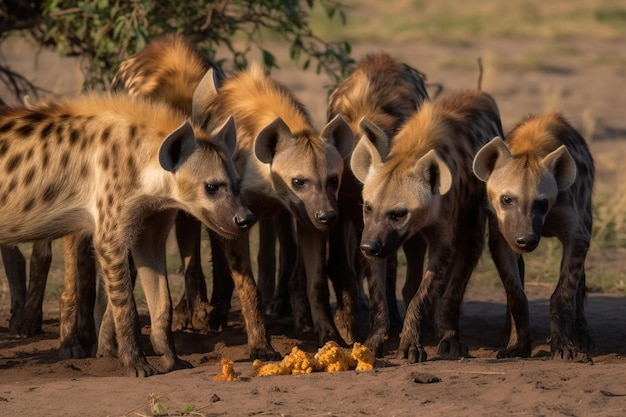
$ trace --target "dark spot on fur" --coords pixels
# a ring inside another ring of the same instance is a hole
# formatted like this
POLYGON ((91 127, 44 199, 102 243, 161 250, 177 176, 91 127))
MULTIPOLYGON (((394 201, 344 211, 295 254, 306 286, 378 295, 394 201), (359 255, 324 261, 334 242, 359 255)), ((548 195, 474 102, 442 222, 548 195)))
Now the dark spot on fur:
POLYGON ((26 186, 30 185, 34 177, 35 173, 35 168, 33 167, 31 167, 27 172, 25 176, 24 175, 23 185, 26 186))
POLYGON ((78 142, 79 138, 79 132, 75 129, 71 129, 70 132, 70 143, 71 145, 75 145, 78 142))
POLYGON ((35 198, 31 198, 24 204, 23 208, 23 212, 27 212, 31 210, 34 207, 35 203, 35 198))
POLYGON ((105 143, 109 140, 111 132, 111 127, 106 127, 102 132, 101 139, 101 143, 105 143))
POLYGON ((46 114, 43 113, 38 111, 34 111, 24 117, 27 120, 33 123, 41 122, 42 121, 46 119, 46 114))
POLYGON ((22 138, 25 138, 31 135, 34 129, 33 125, 29 124, 25 124, 16 129, 16 133, 22 138))
POLYGON ((9 148, 9 145, 6 140, 5 142, 4 140, 0 142, 0 157, 4 156, 7 152, 9 148))
POLYGON ((0 126, 0 133, 5 133, 13 129, 14 126, 16 122, 14 121, 16 120, 10 120, 4 124, 0 126))
POLYGON ((44 170, 48 167, 49 163, 49 154, 46 152, 44 152, 42 158, 42 169, 44 169, 44 170))
POLYGON ((137 133, 137 126, 136 126, 133 124, 131 124, 129 128, 129 137, 134 140, 135 137, 137 133))
POLYGON ((13 172, 20 164, 22 159, 22 155, 20 154, 16 154, 9 158, 5 166, 6 172, 9 173, 13 172))
POLYGON ((56 141, 58 145, 61 145, 63 143, 65 134, 65 127, 62 125, 58 125, 56 131, 56 141))
POLYGON ((58 193, 57 187, 53 184, 49 184, 44 190, 43 195, 42 193, 42 198, 44 202, 49 203, 53 202, 56 198, 58 193))
POLYGON ((60 162, 62 167, 67 167, 68 163, 69 163, 70 155, 69 151, 65 151, 63 154, 60 162))
POLYGON ((81 178, 87 178, 89 174, 89 167, 87 163, 83 163, 81 166, 80 175, 81 178))
POLYGON ((109 157, 107 154, 102 155, 101 164, 104 170, 108 170, 110 164, 109 157))

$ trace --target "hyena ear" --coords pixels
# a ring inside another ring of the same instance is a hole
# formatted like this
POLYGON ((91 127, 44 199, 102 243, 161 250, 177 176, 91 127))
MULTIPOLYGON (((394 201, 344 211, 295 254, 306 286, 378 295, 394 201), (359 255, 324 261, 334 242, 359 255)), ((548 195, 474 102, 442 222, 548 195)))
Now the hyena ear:
POLYGON ((254 151, 257 158, 264 163, 271 163, 273 159, 281 140, 281 137, 288 137, 292 136, 290 129, 280 117, 278 117, 259 132, 255 140, 254 147, 254 151))
POLYGON ((359 128, 362 135, 371 142, 375 146, 382 158, 386 157, 389 151, 390 144, 390 140, 386 134, 375 124, 368 119, 364 117, 359 121, 359 128))
POLYGON ((205 113, 210 104, 218 94, 218 89, 221 82, 220 78, 213 68, 209 68, 195 89, 192 98, 192 119, 195 124, 200 125, 204 124, 205 113))
POLYGON ((351 153, 354 146, 354 135, 350 126, 340 114, 338 114, 323 128, 320 134, 323 140, 334 145, 337 149, 342 159, 347 158, 351 153))
POLYGON ((556 181, 558 190, 562 191, 570 187, 576 179, 577 171, 576 165, 571 155, 564 144, 549 154, 543 159, 542 163, 547 170, 553 174, 556 181))
POLYGON ((485 183, 493 171, 499 158, 504 157, 510 157, 510 151, 502 139, 498 136, 483 146, 477 153, 474 158, 473 165, 473 171, 476 177, 485 183))
POLYGON ((434 149, 428 152, 417 161, 413 167, 412 171, 412 175, 421 180, 427 182, 430 186, 432 194, 444 195, 450 190, 452 181, 452 175, 450 170, 446 163, 439 157, 434 149))
POLYGON ((365 183, 367 178, 378 166, 382 164, 382 157, 378 150, 370 140, 360 140, 355 147, 350 160, 350 166, 355 176, 361 183, 365 183))
POLYGON ((33 109, 36 107, 29 95, 24 95, 22 100, 23 100, 24 107, 28 109, 33 109))
POLYGON ((231 115, 227 120, 221 127, 216 130, 215 135, 216 140, 224 146, 228 156, 232 158, 234 154, 236 147, 236 143, 237 137, 235 121, 233 116, 231 115))
POLYGON ((162 168, 170 172, 174 172, 185 162, 198 146, 191 124, 186 120, 181 126, 168 135, 162 143, 159 150, 159 162, 162 168))

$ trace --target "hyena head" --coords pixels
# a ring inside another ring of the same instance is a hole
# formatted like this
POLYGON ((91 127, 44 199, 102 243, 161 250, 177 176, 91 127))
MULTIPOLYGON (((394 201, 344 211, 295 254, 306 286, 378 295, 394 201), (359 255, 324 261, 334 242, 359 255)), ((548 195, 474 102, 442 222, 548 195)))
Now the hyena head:
POLYGON ((521 253, 533 251, 538 245, 546 217, 555 203, 559 192, 567 189, 573 184, 577 172, 575 163, 565 145, 560 146, 545 156, 541 156, 532 151, 517 154, 513 154, 501 138, 497 137, 488 143, 476 154, 473 164, 474 174, 485 183, 491 208, 497 218, 499 228, 512 250, 521 253))
POLYGON ((413 155, 401 151, 393 151, 385 158, 389 141, 383 132, 374 125, 364 120, 360 123, 362 136, 351 157, 351 167, 357 179, 363 183, 363 210, 364 228, 360 246, 362 253, 366 256, 385 257, 393 253, 409 238, 438 219, 442 197, 450 190, 452 178, 450 170, 434 149, 413 155))
POLYGON ((254 153, 261 162, 271 165, 271 181, 279 199, 296 215, 300 222, 311 225, 320 230, 325 231, 335 223, 338 217, 337 199, 339 187, 344 169, 344 160, 352 150, 353 132, 340 114, 325 126, 319 134, 311 129, 301 132, 293 132, 281 118, 276 119, 258 133, 254 143, 254 153))
POLYGON ((229 118, 223 126, 215 131, 210 139, 206 138, 202 132, 194 129, 187 121, 164 140, 159 151, 159 162, 162 168, 172 173, 175 180, 175 199, 181 204, 183 209, 197 218, 207 226, 226 239, 233 239, 240 233, 249 229, 255 223, 255 217, 243 204, 240 197, 239 179, 232 160, 236 142, 236 130, 233 118, 229 118))
MULTIPOLYGON (((347 122, 339 115, 329 122, 319 133, 313 128, 305 109, 287 89, 266 77, 260 68, 253 66, 237 76, 223 82, 209 69, 193 94, 193 118, 205 126, 211 123, 210 118, 218 120, 228 114, 233 114, 237 121, 241 148, 248 148, 261 163, 269 164, 272 187, 281 203, 293 213, 299 221, 324 231, 333 225, 338 217, 337 204, 338 191, 344 168, 344 160, 352 150, 353 134, 347 122), (247 145, 241 140, 243 135, 250 140, 247 145)), ((245 178, 244 186, 255 183, 255 179, 245 178)), ((247 194, 247 188, 242 191, 247 194)))

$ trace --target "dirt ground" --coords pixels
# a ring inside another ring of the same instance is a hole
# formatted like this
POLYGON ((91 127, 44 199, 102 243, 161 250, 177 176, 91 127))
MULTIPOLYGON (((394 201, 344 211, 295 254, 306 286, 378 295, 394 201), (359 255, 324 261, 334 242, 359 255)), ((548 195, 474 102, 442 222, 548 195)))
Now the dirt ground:
MULTIPOLYGON (((126 377, 114 359, 58 360, 58 299, 47 300, 44 309, 44 334, 29 338, 12 338, 8 333, 8 294, 2 277, 0 299, 0 416, 131 416, 152 415, 151 398, 169 415, 234 416, 272 415, 283 416, 391 416, 442 415, 622 416, 626 414, 626 301, 621 294, 590 293, 586 308, 590 331, 596 345, 592 353, 593 363, 566 363, 550 359, 547 339, 550 285, 528 283, 533 341, 532 359, 496 360, 506 310, 502 287, 471 284, 465 299, 461 323, 462 339, 469 344, 471 358, 455 361, 435 360, 435 341, 429 345, 429 362, 411 365, 394 358, 397 339, 388 341, 386 355, 372 372, 315 373, 297 376, 254 377, 237 302, 230 316, 230 328, 219 334, 174 333, 179 356, 193 364, 195 368, 142 379, 126 377), (220 370, 220 358, 234 359, 240 381, 218 382, 212 379, 220 370)), ((371 50, 383 49, 426 73, 430 82, 444 84, 444 94, 477 85, 476 57, 481 56, 486 66, 482 87, 494 95, 500 107, 506 132, 522 115, 555 107, 563 111, 576 127, 590 135, 598 172, 597 195, 614 191, 624 172, 621 164, 626 153, 626 126, 624 88, 626 81, 624 41, 565 41, 561 52, 541 41, 473 41, 459 46, 422 43, 389 46, 355 45, 355 57, 371 50)), ((276 73, 310 108, 317 122, 324 120, 324 78, 286 68, 276 73)), ((312 354, 317 348, 313 334, 294 334, 288 320, 270 325, 273 346, 285 356, 295 345, 312 354)), ((45 85, 50 74, 40 70, 39 80, 45 85)), ((621 262, 624 253, 618 253, 612 262, 621 262)), ((149 355, 149 361, 158 367, 158 358, 149 355)))

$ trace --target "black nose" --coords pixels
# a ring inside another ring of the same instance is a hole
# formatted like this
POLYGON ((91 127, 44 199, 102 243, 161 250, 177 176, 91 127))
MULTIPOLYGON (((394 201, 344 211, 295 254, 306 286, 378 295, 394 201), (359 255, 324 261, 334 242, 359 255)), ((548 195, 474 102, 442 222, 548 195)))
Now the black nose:
POLYGON ((235 215, 234 220, 237 225, 241 231, 244 231, 248 229, 255 223, 256 219, 256 218, 253 213, 248 213, 244 216, 239 215, 235 215))
POLYGON ((336 221, 338 216, 336 211, 326 211, 316 212, 315 217, 318 222, 322 224, 329 225, 333 225, 336 221))
POLYGON ((362 241, 360 245, 361 252, 368 256, 378 256, 382 253, 382 248, 381 244, 375 241, 362 241))
POLYGON ((530 251, 534 250, 537 246, 539 242, 539 237, 534 234, 519 234, 515 236, 515 242, 518 248, 525 251, 530 251))

